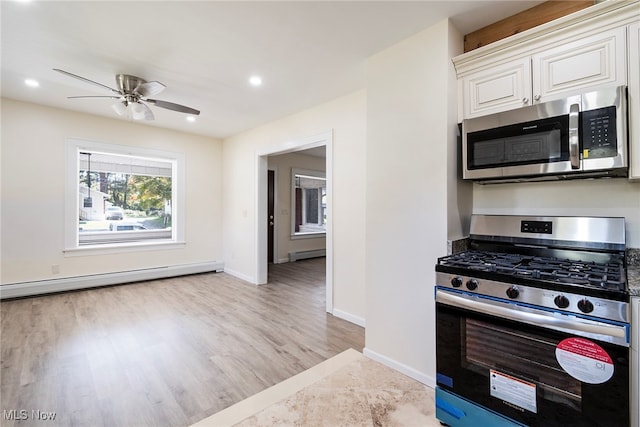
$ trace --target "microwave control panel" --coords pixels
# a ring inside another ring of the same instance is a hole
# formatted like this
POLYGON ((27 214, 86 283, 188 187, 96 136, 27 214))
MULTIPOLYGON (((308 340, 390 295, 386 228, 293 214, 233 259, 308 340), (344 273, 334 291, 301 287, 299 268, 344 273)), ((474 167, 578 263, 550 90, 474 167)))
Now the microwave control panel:
POLYGON ((616 133, 616 108, 613 106, 598 109, 585 111, 581 113, 582 153, 583 159, 598 158, 616 157, 617 153, 616 133))

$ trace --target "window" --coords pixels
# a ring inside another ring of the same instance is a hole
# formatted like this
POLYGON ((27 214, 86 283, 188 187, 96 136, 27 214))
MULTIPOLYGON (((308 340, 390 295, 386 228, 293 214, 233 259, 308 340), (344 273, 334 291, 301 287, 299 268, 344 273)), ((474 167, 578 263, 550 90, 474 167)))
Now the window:
POLYGON ((129 246, 174 243, 179 242, 182 232, 179 197, 182 183, 182 157, 177 154, 144 149, 73 140, 67 145, 67 213, 66 242, 68 250, 76 249, 117 246, 129 246))
POLYGON ((326 184, 326 180, 324 172, 295 169, 292 169, 292 236, 306 236, 315 237, 314 235, 326 233, 326 201, 327 195, 326 184))

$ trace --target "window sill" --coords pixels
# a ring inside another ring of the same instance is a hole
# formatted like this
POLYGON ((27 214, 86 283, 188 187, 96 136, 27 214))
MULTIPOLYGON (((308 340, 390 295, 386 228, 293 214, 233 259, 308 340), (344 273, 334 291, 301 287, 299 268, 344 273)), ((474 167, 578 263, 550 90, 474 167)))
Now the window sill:
POLYGON ((74 248, 66 248, 63 252, 65 257, 67 257, 115 254, 131 252, 140 252, 160 250, 183 249, 186 243, 183 241, 178 242, 176 241, 153 241, 151 242, 135 242, 94 245, 85 245, 74 248))

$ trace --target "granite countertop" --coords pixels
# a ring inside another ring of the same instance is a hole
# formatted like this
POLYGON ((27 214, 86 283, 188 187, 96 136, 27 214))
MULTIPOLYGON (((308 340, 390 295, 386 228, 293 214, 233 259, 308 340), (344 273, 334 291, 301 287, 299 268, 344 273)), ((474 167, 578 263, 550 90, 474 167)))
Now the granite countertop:
POLYGON ((633 296, 640 297, 640 249, 629 248, 631 249, 627 249, 626 258, 627 256, 627 278, 630 295, 633 296))
POLYGON ((640 267, 637 266, 633 267, 629 267, 627 271, 627 276, 630 295, 633 296, 640 297, 640 267))

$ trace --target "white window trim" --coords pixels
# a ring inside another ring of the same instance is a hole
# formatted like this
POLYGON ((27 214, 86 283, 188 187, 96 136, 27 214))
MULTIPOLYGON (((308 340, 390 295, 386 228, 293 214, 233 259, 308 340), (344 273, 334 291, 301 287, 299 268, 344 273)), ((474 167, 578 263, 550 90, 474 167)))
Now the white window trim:
POLYGON ((144 251, 162 249, 171 249, 185 246, 185 214, 185 157, 183 153, 178 153, 146 148, 126 146, 71 138, 66 141, 65 152, 65 202, 64 239, 65 245, 64 252, 65 256, 95 255, 129 251, 144 251), (172 235, 171 239, 130 242, 123 242, 94 245, 79 245, 78 217, 79 203, 77 194, 79 183, 79 151, 98 151, 124 155, 156 158, 174 163, 172 170, 172 235))

